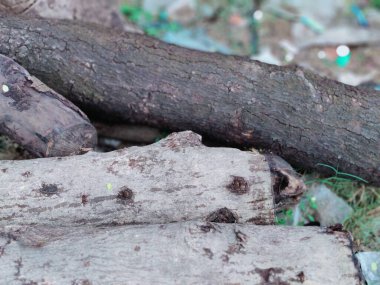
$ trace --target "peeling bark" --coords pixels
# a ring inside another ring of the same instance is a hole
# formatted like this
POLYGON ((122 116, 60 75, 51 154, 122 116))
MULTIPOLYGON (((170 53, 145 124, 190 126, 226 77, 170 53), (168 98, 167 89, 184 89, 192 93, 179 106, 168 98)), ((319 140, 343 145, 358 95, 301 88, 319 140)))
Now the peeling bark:
POLYGON ((380 97, 377 92, 345 85, 316 75, 298 67, 278 67, 238 57, 204 53, 173 46, 142 35, 126 33, 122 34, 91 25, 80 25, 70 22, 32 19, 28 20, 3 17, 0 24, 0 52, 14 58, 35 75, 97 118, 127 121, 178 130, 190 130, 236 145, 270 149, 293 165, 305 169, 316 169, 316 163, 325 163, 337 168, 341 171, 357 175, 380 186, 380 97))
MULTIPOLYGON (((201 144, 200 136, 190 131, 171 135, 165 139, 152 145, 143 147, 133 147, 109 153, 90 153, 80 156, 61 158, 50 158, 20 161, 0 161, 0 225, 20 224, 25 225, 87 225, 111 225, 141 223, 166 223, 178 221, 199 219, 217 222, 270 224, 274 222, 275 201, 280 201, 272 192, 272 181, 270 169, 266 157, 257 153, 245 152, 235 149, 206 147, 201 144)), ((284 187, 281 192, 296 201, 305 189, 303 182, 297 178, 298 184, 284 187)))
POLYGON ((29 74, 25 69, 9 58, 4 56, 0 55, 0 133, 6 135, 37 157, 59 156, 63 156, 80 153, 83 149, 92 148, 96 145, 96 131, 89 121, 86 115, 73 104, 37 79, 29 74))
POLYGON ((277 284, 281 285, 300 284, 316 284, 357 285, 361 284, 358 271, 354 264, 349 234, 342 232, 326 232, 322 229, 309 227, 282 227, 208 223, 202 222, 185 222, 160 225, 140 225, 102 229, 89 227, 66 228, 54 227, 14 227, 0 228, 0 244, 3 244, 3 253, 0 257, 0 276, 3 284, 196 284, 277 284))

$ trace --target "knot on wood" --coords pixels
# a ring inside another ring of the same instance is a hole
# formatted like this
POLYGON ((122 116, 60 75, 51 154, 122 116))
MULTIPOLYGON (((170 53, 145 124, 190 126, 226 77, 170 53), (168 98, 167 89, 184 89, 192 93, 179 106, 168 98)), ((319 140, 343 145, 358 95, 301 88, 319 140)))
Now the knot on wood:
POLYGON ((43 183, 41 188, 37 190, 41 193, 45 195, 50 196, 58 193, 59 191, 57 185, 53 184, 47 184, 43 183))
POLYGON ((229 184, 227 188, 233 193, 239 195, 245 194, 248 193, 249 189, 249 186, 247 181, 242 177, 236 176, 231 176, 233 177, 233 181, 229 184))
POLYGON ((229 209, 225 207, 217 210, 216 211, 211 213, 206 219, 208 222, 223 223, 237 223, 238 221, 238 216, 230 210, 229 209))
POLYGON ((117 197, 118 199, 127 202, 132 202, 134 197, 134 194, 132 190, 125 186, 119 190, 117 197))

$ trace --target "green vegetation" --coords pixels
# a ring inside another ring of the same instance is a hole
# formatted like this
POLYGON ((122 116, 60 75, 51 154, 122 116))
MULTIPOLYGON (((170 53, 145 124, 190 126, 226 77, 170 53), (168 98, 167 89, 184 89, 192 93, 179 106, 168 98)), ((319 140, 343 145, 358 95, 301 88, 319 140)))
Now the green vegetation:
POLYGON ((141 8, 142 7, 132 5, 124 4, 119 10, 132 22, 136 24, 144 30, 145 34, 156 37, 158 37, 164 33, 164 32, 171 31, 175 32, 181 29, 181 25, 177 23, 169 21, 167 13, 163 10, 157 17, 146 11, 141 8))
POLYGON ((336 171, 336 175, 326 178, 320 178, 308 179, 306 176, 306 184, 319 183, 324 184, 332 190, 337 195, 345 200, 353 209, 353 213, 344 223, 344 229, 352 233, 355 241, 360 247, 372 250, 380 250, 380 188, 372 187, 362 183, 363 179, 352 175, 336 171))
MULTIPOLYGON (((380 188, 368 186, 365 180, 357 176, 346 173, 340 172, 333 167, 323 164, 318 165, 326 167, 334 171, 335 175, 328 177, 321 177, 317 174, 309 175, 304 175, 305 185, 310 186, 313 184, 325 184, 330 190, 343 199, 353 208, 352 214, 343 224, 344 230, 351 232, 354 238, 354 242, 358 245, 360 249, 376 251, 380 250, 380 188)), ((304 221, 297 224, 301 226, 307 223, 315 221, 315 217, 317 206, 315 198, 305 193, 299 204, 299 209, 304 221)), ((277 214, 276 223, 280 225, 292 225, 294 222, 295 213, 293 209, 288 209, 277 214)))
POLYGON ((353 235, 355 242, 360 246, 372 250, 380 250, 380 188, 371 187, 359 183, 355 181, 351 181, 338 179, 339 180, 330 179, 328 187, 339 196, 346 200, 354 210, 351 216, 344 222, 344 229, 350 231, 353 235))
POLYGON ((380 0, 372 0, 371 3, 373 6, 379 9, 380 9, 380 0))

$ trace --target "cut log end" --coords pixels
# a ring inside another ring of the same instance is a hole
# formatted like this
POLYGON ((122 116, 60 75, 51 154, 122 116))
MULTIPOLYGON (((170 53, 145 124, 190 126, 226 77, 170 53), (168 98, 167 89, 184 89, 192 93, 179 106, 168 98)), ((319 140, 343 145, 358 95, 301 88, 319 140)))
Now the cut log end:
POLYGON ((85 123, 65 129, 62 133, 56 133, 54 130, 48 137, 50 138, 47 147, 45 154, 42 156, 49 157, 54 157, 72 155, 84 153, 94 148, 97 142, 97 137, 95 128, 90 124, 85 123))
POLYGON ((21 145, 32 154, 38 157, 60 156, 64 156, 81 153, 83 149, 89 149, 95 147, 97 140, 97 136, 96 131, 89 121, 86 115, 73 104, 63 97, 58 94, 36 78, 32 76, 21 66, 8 57, 0 55, 0 133, 4 134, 8 136, 17 143, 21 145))
POLYGON ((278 156, 270 154, 266 154, 265 157, 269 165, 272 176, 272 186, 274 198, 275 205, 277 210, 282 210, 284 206, 288 207, 296 204, 299 200, 301 196, 305 191, 306 187, 302 178, 285 160, 278 156))

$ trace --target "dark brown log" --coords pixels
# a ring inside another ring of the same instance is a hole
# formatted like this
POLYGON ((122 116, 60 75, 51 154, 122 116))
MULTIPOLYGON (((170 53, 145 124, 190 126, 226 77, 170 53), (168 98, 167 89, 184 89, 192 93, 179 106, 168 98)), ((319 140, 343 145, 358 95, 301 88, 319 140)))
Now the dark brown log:
POLYGON ((229 148, 211 148, 203 146, 198 135, 189 131, 171 135, 165 139, 152 145, 143 147, 133 147, 109 153, 92 153, 64 158, 50 158, 20 161, 0 161, 0 226, 15 224, 31 225, 70 226, 83 224, 100 226, 105 225, 140 223, 165 223, 188 220, 207 220, 211 221, 268 224, 274 223, 274 213, 278 206, 292 205, 306 188, 299 176, 290 174, 286 167, 270 166, 266 157, 256 152, 246 152, 229 148), (279 176, 290 182, 278 189, 278 185, 272 185, 272 174, 270 170, 275 170, 273 177, 279 176))
POLYGON ((189 129, 233 144, 268 148, 296 166, 306 169, 315 169, 317 163, 325 163, 345 172, 357 175, 380 186, 380 97, 377 92, 353 87, 329 80, 297 67, 278 67, 238 57, 203 53, 169 45, 143 35, 113 32, 93 25, 80 25, 68 22, 31 19, 27 20, 2 17, 0 25, 0 52, 15 58, 35 75, 97 117, 110 118, 179 130, 189 129))
POLYGON ((2 284, 22 285, 27 284, 182 284, 200 284, 299 285, 360 285, 359 271, 355 266, 350 237, 347 233, 310 227, 283 227, 191 222, 151 225, 135 225, 102 229, 87 227, 62 228, 57 221, 56 227, 0 227, 0 276, 2 284))
POLYGON ((86 115, 82 112, 74 105, 66 99, 52 90, 36 78, 30 75, 25 69, 9 58, 0 54, 0 133, 7 135, 13 140, 24 147, 32 154, 38 157, 59 156, 65 156, 79 153, 85 149, 92 148, 96 145, 96 131, 89 121, 86 115))

